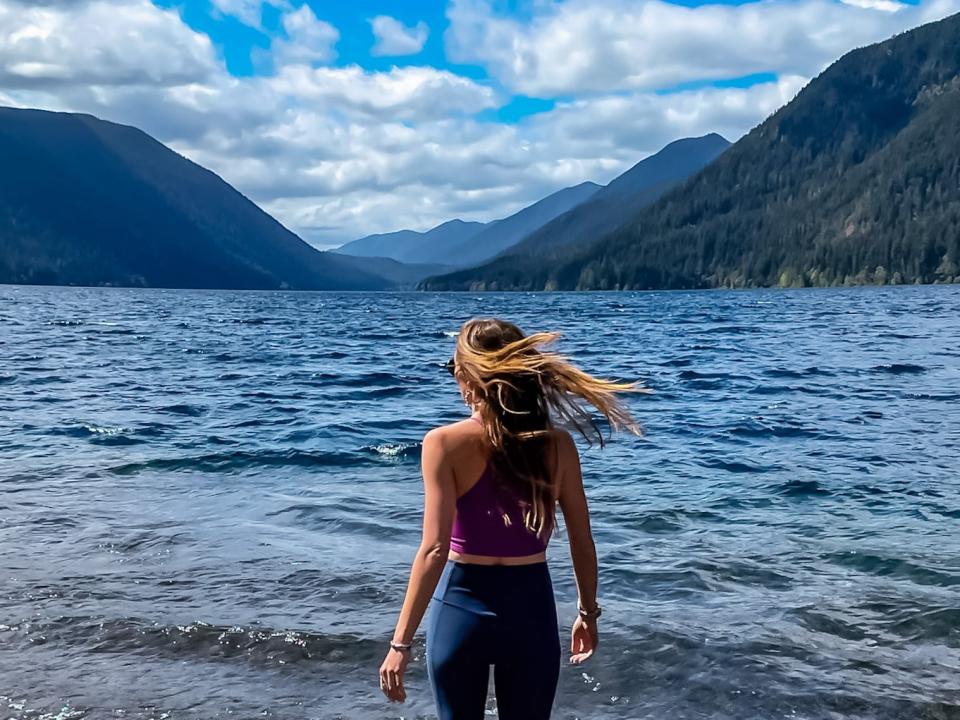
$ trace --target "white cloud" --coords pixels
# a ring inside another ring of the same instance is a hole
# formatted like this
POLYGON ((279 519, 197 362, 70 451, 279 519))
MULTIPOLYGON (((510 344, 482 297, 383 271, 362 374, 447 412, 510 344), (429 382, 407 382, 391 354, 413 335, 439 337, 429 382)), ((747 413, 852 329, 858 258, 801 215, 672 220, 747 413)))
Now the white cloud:
POLYGON ((290 64, 309 64, 330 62, 336 57, 335 46, 339 38, 339 33, 335 27, 318 19, 309 6, 304 5, 297 10, 285 13, 282 18, 282 25, 287 38, 274 40, 272 47, 275 63, 279 65, 290 64))
POLYGON ((275 90, 303 101, 322 101, 342 110, 347 109, 373 117, 419 120, 456 113, 475 113, 498 104, 494 90, 449 72, 428 67, 412 67, 394 68, 385 72, 368 72, 357 66, 313 69, 299 66, 285 68, 269 83, 275 90))
POLYGON ((119 2, 112 0, 93 1, 60 6, 26 6, 0 2, 0 85, 5 89, 92 85, 108 86, 154 84, 163 85, 190 82, 203 82, 220 70, 209 37, 186 28, 175 11, 158 9, 146 0, 119 2))
MULTIPOLYGON (((784 76, 773 82, 761 83, 745 88, 708 88, 665 94, 643 92, 592 97, 561 104, 553 112, 535 117, 535 125, 549 144, 564 148, 569 156, 605 157, 621 161, 613 168, 618 171, 638 159, 637 155, 654 152, 674 139, 717 132, 734 141, 792 99, 808 80, 799 76, 784 76)), ((611 176, 595 175, 606 182, 611 176)))
POLYGON ((415 27, 408 27, 393 17, 383 15, 373 18, 370 22, 376 41, 371 53, 376 56, 395 56, 414 55, 421 52, 427 40, 429 33, 429 29, 426 23, 420 20, 415 27))
POLYGON ((581 0, 535 2, 531 19, 522 21, 495 13, 490 0, 452 0, 448 10, 450 25, 445 38, 449 53, 455 61, 481 64, 509 89, 523 94, 546 97, 579 93, 661 88, 693 80, 722 79, 767 72, 813 76, 846 51, 884 38, 930 20, 941 18, 960 9, 959 0, 932 0, 891 12, 898 4, 890 0, 851 0, 861 7, 824 0, 801 0, 790 2, 753 2, 740 5, 705 5, 690 7, 653 0, 581 0))
POLYGON ((268 5, 281 8, 289 8, 288 0, 211 0, 212 5, 223 15, 233 16, 243 23, 256 28, 261 27, 263 6, 268 5))
POLYGON ((892 13, 900 11, 909 7, 907 4, 891 0, 842 0, 845 4, 866 9, 873 9, 892 13))

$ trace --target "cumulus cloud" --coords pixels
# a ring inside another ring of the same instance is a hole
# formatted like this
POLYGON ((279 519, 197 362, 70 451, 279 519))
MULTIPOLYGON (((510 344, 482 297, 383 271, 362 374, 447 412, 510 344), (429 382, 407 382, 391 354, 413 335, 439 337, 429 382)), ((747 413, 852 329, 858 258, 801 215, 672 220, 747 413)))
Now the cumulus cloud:
POLYGON ((429 29, 426 23, 420 20, 415 27, 408 27, 393 17, 382 15, 374 18, 370 21, 376 41, 371 53, 376 56, 395 56, 414 55, 421 52, 429 35, 429 29))
POLYGON ((493 89, 449 72, 427 67, 413 67, 395 68, 385 72, 368 72, 357 66, 312 69, 302 67, 284 68, 270 84, 275 90, 304 101, 324 101, 337 108, 346 109, 381 119, 390 117, 409 120, 420 120, 456 113, 475 113, 498 104, 493 89))
POLYGON ((893 13, 908 8, 908 5, 894 0, 841 0, 846 4, 862 8, 879 10, 893 13))
POLYGON ((334 47, 339 38, 337 29, 325 21, 319 20, 308 5, 303 5, 297 10, 284 13, 281 24, 287 37, 273 41, 272 48, 274 62, 279 65, 286 64, 308 64, 329 62, 337 56, 334 47))
POLYGON ((25 6, 11 3, 0 3, 0 85, 5 89, 72 86, 163 85, 206 81, 220 70, 208 36, 188 29, 174 10, 160 10, 146 0, 124 2, 98 0, 93 2, 25 6))
POLYGON ((525 21, 497 14, 490 0, 452 0, 447 12, 451 24, 445 36, 449 54, 455 61, 481 64, 510 90, 540 98, 580 93, 660 88, 694 80, 733 78, 764 72, 813 76, 846 51, 884 38, 930 20, 942 18, 960 9, 960 0, 933 0, 914 6, 900 6, 892 0, 850 0, 856 5, 819 0, 805 0, 688 7, 654 0, 575 0, 536 2, 532 16, 525 21))
POLYGON ((734 141, 792 99, 807 82, 807 78, 799 76, 784 76, 774 81, 761 83, 745 88, 706 88, 666 94, 643 92, 597 96, 560 104, 554 111, 543 116, 537 116, 534 123, 549 144, 564 148, 569 156, 616 158, 623 163, 635 162, 637 153, 646 154, 654 152, 671 141, 681 137, 690 137, 717 132, 734 141))

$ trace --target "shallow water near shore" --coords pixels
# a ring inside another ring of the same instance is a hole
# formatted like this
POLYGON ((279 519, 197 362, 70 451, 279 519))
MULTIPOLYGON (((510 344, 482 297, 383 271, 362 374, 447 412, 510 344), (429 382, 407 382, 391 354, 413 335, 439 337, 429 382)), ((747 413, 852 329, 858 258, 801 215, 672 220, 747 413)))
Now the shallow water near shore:
MULTIPOLYGON (((12 718, 339 718, 360 720, 434 717, 419 644, 408 678, 408 703, 392 707, 378 694, 376 672, 402 598, 409 563, 420 533, 419 441, 427 428, 465 416, 455 385, 443 369, 460 322, 474 315, 507 316, 527 330, 562 329, 561 349, 596 374, 641 379, 656 392, 629 400, 647 431, 644 439, 617 435, 606 449, 584 448, 583 463, 601 564, 602 646, 590 664, 563 668, 554 718, 954 720, 960 708, 960 287, 920 287, 836 290, 572 294, 273 293, 0 287, 0 607, 0 716, 12 718)), ((551 545, 550 560, 565 634, 574 615, 575 592, 562 530, 551 545)))

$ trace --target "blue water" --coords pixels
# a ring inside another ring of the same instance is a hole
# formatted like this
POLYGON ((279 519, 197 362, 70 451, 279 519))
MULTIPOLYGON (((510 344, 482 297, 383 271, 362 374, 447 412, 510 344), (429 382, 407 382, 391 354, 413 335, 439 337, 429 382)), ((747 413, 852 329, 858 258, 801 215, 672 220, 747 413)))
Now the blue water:
MULTIPOLYGON (((410 670, 408 704, 390 707, 378 693, 375 675, 397 613, 419 531, 418 443, 426 429, 464 415, 455 386, 443 369, 460 322, 474 315, 505 315, 526 329, 564 330, 561 349, 595 373, 644 380, 656 393, 629 401, 646 428, 645 438, 618 437, 605 449, 584 449, 583 462, 601 563, 602 646, 588 666, 563 668, 555 718, 952 720, 960 717, 960 290, 946 287, 793 291, 504 295, 250 293, 0 287, 0 715, 11 718, 433 718, 420 647, 410 670)), ((550 550, 561 617, 568 629, 576 598, 562 531, 550 550)))

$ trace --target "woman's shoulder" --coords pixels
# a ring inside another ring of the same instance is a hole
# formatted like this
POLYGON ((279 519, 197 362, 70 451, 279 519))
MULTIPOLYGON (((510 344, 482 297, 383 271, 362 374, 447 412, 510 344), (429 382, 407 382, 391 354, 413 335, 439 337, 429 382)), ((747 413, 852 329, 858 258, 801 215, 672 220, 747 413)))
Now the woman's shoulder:
POLYGON ((552 461, 556 463, 556 469, 561 469, 570 465, 571 462, 579 459, 579 455, 576 444, 572 435, 568 430, 561 428, 552 428, 550 432, 550 437, 554 450, 550 454, 552 461))
POLYGON ((428 431, 424 437, 424 445, 429 444, 439 445, 445 448, 452 449, 462 445, 475 443, 478 438, 483 436, 483 429, 478 423, 468 418, 462 420, 435 427, 428 431))

